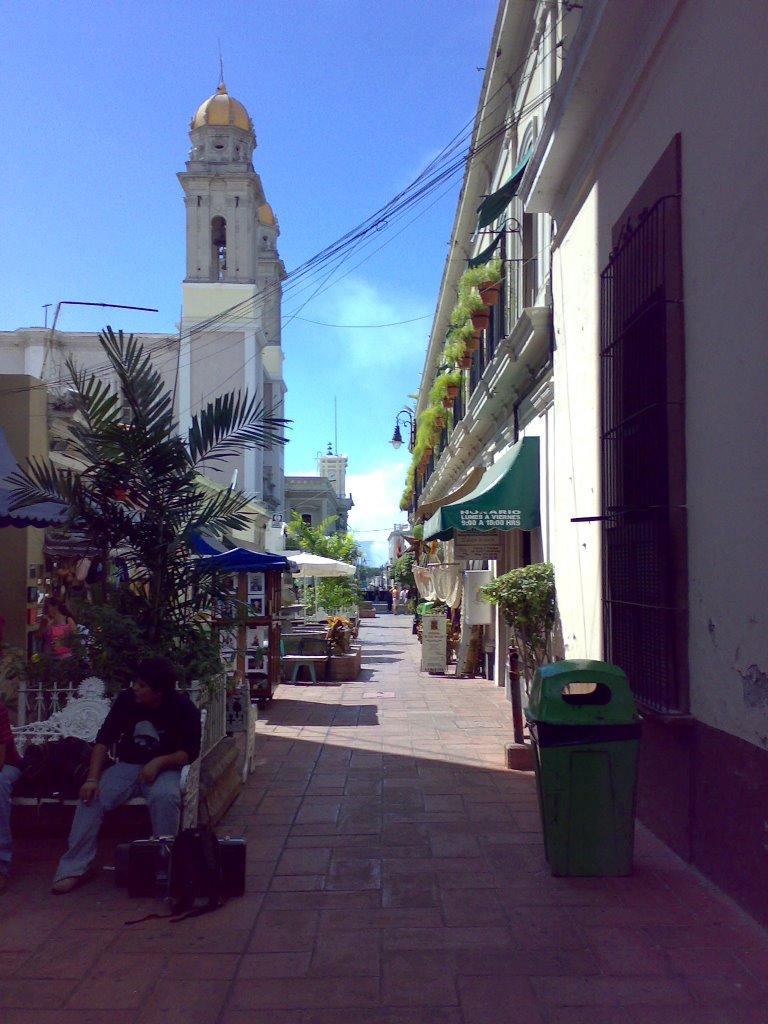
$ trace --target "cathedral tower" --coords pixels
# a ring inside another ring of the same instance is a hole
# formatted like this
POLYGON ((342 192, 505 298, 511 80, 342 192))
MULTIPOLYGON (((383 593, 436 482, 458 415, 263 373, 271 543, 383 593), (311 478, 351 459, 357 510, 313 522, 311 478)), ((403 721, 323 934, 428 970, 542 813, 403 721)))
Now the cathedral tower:
MULTIPOLYGON (((284 388, 280 339, 282 280, 286 273, 277 251, 278 225, 252 162, 256 144, 252 121, 243 105, 228 94, 223 80, 214 95, 200 105, 190 124, 191 148, 185 170, 178 175, 185 195, 186 219, 186 271, 183 287, 182 337, 179 370, 179 418, 183 427, 199 407, 226 391, 244 390, 257 395, 274 415, 283 416, 284 388)), ((236 469, 238 486, 263 502, 274 512, 281 511, 284 497, 282 446, 269 451, 252 451, 223 470, 210 470, 211 478, 228 485, 236 469)))

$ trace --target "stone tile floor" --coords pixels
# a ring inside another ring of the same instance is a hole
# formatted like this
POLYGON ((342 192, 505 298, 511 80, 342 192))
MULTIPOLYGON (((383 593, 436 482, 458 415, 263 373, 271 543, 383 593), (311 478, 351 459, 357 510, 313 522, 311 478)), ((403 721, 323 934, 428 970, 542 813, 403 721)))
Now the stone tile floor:
MULTIPOLYGON (((543 853, 533 775, 504 769, 504 746, 510 737, 510 715, 502 691, 491 682, 422 675, 408 617, 385 616, 363 622, 364 680, 355 684, 282 686, 258 723, 258 767, 218 832, 248 838, 247 894, 212 915, 175 924, 156 920, 126 927, 123 921, 160 908, 155 901, 130 900, 105 871, 96 881, 66 897, 51 897, 47 889, 63 840, 21 839, 12 887, 0 901, 0 1021, 4 1024, 160 1024, 247 1024, 477 1024, 522 1020, 531 1024, 742 1024, 768 1021, 768 935, 642 828, 637 831, 635 872, 631 878, 557 879, 550 875, 543 853)), ((113 841, 103 842, 103 863, 110 864, 113 841)))

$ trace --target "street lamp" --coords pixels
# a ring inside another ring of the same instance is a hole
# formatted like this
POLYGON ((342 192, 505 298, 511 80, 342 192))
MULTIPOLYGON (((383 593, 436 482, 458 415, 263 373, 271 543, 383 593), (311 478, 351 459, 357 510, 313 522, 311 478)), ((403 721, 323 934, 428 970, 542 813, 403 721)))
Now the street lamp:
POLYGON ((402 434, 400 429, 402 420, 404 427, 406 424, 406 419, 409 433, 409 441, 408 446, 409 450, 413 449, 415 441, 415 419, 412 409, 404 408, 397 413, 394 431, 391 441, 393 448, 398 449, 402 446, 403 442, 402 434))

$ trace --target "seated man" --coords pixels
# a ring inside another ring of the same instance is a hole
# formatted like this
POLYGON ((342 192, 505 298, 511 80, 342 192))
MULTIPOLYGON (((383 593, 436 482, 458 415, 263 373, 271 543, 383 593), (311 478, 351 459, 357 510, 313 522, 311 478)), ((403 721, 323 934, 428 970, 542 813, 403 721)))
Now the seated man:
POLYGON ((169 661, 155 657, 139 664, 131 688, 117 697, 96 737, 87 780, 82 787, 69 838, 69 847, 59 863, 51 890, 55 895, 68 893, 91 877, 91 867, 96 854, 98 836, 104 813, 139 795, 148 801, 153 835, 158 836, 176 835, 179 827, 181 803, 180 784, 181 767, 197 759, 200 747, 200 713, 188 697, 176 691, 176 672, 169 661), (116 744, 118 763, 103 771, 109 749, 116 744))
POLYGON ((13 786, 21 774, 20 759, 16 750, 7 709, 4 704, 0 703, 0 894, 7 888, 12 853, 10 824, 11 802, 13 786))

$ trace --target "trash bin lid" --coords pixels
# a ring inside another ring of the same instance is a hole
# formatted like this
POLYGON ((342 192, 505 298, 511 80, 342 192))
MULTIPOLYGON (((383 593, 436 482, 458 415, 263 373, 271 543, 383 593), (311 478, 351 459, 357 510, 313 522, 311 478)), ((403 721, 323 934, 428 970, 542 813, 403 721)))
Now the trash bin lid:
POLYGON ((589 660, 566 660, 539 667, 534 674, 526 716, 529 720, 566 725, 609 725, 639 722, 640 717, 625 674, 620 668, 605 662, 589 660))

